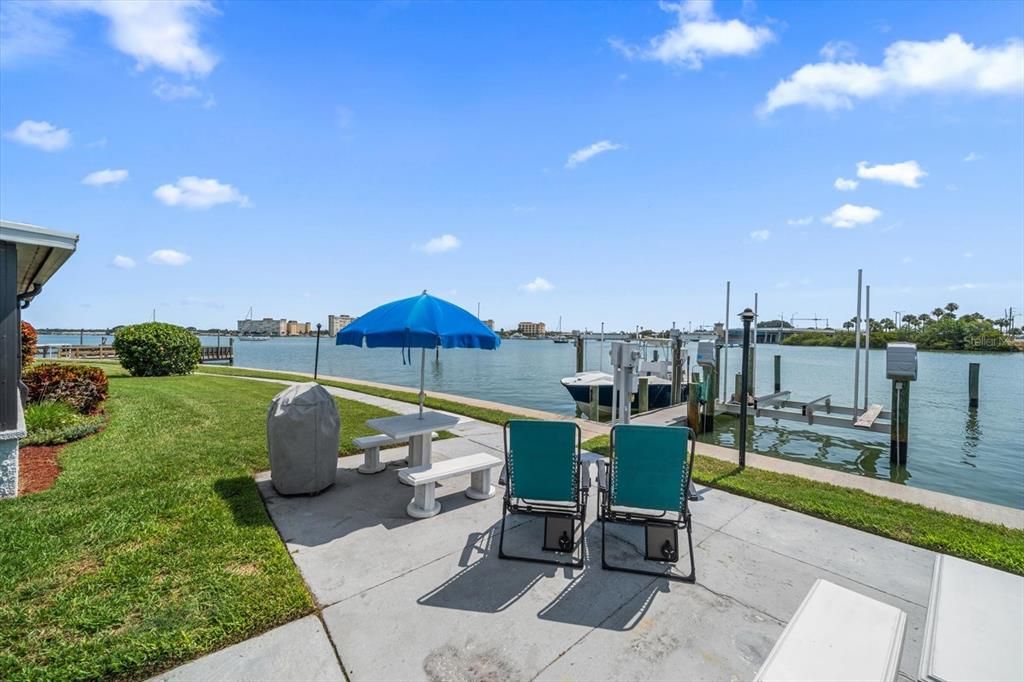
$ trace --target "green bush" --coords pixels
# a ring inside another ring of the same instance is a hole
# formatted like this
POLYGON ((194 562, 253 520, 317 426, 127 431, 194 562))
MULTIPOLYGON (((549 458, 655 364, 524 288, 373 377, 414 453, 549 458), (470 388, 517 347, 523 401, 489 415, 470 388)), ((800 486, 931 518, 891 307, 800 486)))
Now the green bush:
POLYGON ((126 326, 117 331, 113 345, 122 366, 134 376, 160 376, 190 374, 200 362, 201 346, 197 337, 182 327, 165 323, 150 322, 126 326))
POLYGON ((92 366, 64 363, 42 363, 34 366, 23 373, 22 379, 28 390, 28 404, 57 401, 66 403, 81 413, 88 414, 95 413, 108 394, 108 380, 103 370, 92 366))
POLYGON ((21 321, 21 364, 23 369, 32 364, 34 360, 38 338, 37 332, 33 326, 27 322, 21 321))
POLYGON ((20 443, 25 446, 61 444, 84 437, 99 430, 104 424, 104 415, 82 415, 72 406, 62 402, 52 401, 46 401, 30 405, 24 411, 27 435, 20 443))

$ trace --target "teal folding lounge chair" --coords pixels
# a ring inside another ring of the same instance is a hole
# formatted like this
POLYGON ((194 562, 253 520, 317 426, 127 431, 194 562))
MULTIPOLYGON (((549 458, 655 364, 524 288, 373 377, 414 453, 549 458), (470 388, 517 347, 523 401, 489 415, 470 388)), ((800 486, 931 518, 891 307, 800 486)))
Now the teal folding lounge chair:
POLYGON ((511 420, 504 425, 504 441, 507 478, 503 504, 499 553, 500 558, 583 567, 582 534, 590 479, 583 480, 580 457, 581 447, 581 430, 577 424, 567 421, 511 420), (569 553, 570 561, 507 554, 504 549, 505 520, 508 513, 539 515, 545 517, 544 550, 569 553), (577 545, 580 547, 579 558, 575 558, 577 545))
POLYGON ((686 582, 695 582, 695 575, 688 493, 695 452, 695 434, 690 428, 643 425, 617 425, 611 431, 611 459, 607 481, 600 484, 601 499, 598 513, 602 529, 602 566, 606 569, 653 575, 686 582), (678 530, 686 530, 689 549, 690 573, 684 577, 666 572, 623 567, 609 564, 606 557, 606 523, 618 523, 645 526, 645 559, 667 563, 678 562, 678 530))

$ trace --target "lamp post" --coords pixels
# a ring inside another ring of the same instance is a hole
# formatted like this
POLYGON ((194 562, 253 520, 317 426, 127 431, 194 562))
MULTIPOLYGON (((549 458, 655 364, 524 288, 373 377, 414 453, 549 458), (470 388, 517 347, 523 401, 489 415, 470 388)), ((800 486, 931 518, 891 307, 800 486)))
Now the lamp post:
POLYGON ((315 351, 314 374, 314 381, 318 380, 317 379, 318 373, 318 366, 319 352, 321 329, 321 323, 317 323, 316 328, 317 332, 316 339, 315 351))
POLYGON ((745 460, 746 448, 748 395, 749 391, 748 382, 750 342, 750 332, 751 324, 754 318, 754 313, 750 308, 746 308, 740 315, 743 326, 741 385, 740 396, 736 396, 740 403, 739 453, 739 465, 741 469, 745 468, 745 460))

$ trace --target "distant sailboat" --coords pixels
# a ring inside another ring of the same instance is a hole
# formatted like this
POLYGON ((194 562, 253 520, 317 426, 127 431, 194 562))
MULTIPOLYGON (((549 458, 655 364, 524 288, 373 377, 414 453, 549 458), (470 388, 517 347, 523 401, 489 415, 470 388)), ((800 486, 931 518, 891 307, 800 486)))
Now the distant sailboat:
POLYGON ((562 334, 562 319, 560 315, 558 327, 557 335, 552 338, 552 341, 555 343, 565 344, 569 343, 569 338, 562 334))

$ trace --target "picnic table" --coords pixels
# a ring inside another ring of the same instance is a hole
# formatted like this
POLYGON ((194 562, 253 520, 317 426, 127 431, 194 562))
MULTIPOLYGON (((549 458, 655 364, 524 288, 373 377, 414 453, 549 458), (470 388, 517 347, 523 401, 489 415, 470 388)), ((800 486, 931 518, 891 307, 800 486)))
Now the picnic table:
POLYGON ((432 448, 432 432, 449 429, 459 422, 458 416, 432 411, 427 411, 419 415, 415 413, 366 420, 367 426, 397 440, 409 440, 409 456, 408 467, 431 466, 432 448))

